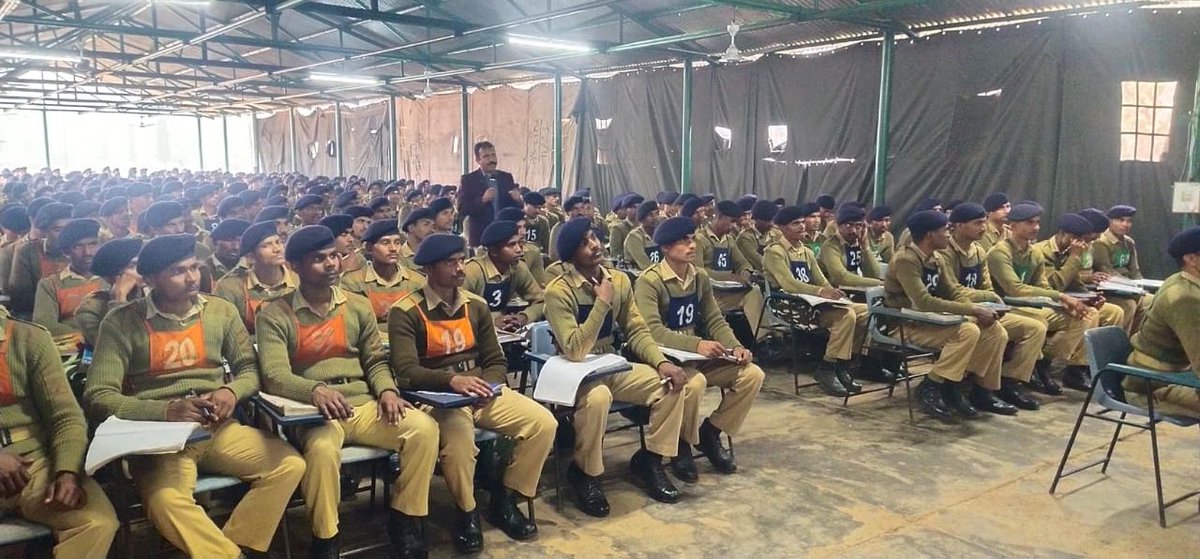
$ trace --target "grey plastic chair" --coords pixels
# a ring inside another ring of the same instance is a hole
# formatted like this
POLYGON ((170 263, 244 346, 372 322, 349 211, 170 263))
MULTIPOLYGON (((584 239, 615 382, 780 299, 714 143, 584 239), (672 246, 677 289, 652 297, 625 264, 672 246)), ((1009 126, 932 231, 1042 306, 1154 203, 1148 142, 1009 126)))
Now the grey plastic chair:
POLYGON ((1165 511, 1168 507, 1200 494, 1200 491, 1194 491, 1164 503, 1157 435, 1157 424, 1164 421, 1182 427, 1193 426, 1200 422, 1190 418, 1159 413, 1153 410, 1154 398, 1148 398, 1149 405, 1145 408, 1127 403, 1121 383, 1126 376, 1144 379, 1147 384, 1151 382, 1180 385, 1200 389, 1200 379, 1190 373, 1163 373, 1125 365, 1132 348, 1126 333, 1118 326, 1107 326, 1088 330, 1084 336, 1093 383, 1088 399, 1084 401, 1051 485, 1050 493, 1054 494, 1060 481, 1064 478, 1099 465, 1105 474, 1123 426, 1149 431, 1155 477, 1159 522, 1161 527, 1166 527, 1165 511), (1103 458, 1065 472, 1064 470, 1082 423, 1085 417, 1097 419, 1116 424, 1107 452, 1103 458), (1130 415, 1147 419, 1145 422, 1127 420, 1130 415), (1099 407, 1098 411, 1088 411, 1091 404, 1099 407))
POLYGON ((0 550, 6 551, 10 546, 26 545, 25 557, 46 556, 51 556, 54 543, 53 533, 47 526, 15 517, 0 519, 0 550))

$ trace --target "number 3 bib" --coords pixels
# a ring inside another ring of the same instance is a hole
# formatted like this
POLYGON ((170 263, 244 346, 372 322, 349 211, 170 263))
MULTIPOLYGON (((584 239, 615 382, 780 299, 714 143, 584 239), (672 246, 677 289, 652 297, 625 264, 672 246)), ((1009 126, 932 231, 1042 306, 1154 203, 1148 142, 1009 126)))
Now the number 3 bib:
POLYGON ((182 331, 156 331, 149 322, 145 322, 149 341, 149 374, 153 377, 172 373, 196 367, 212 367, 206 356, 203 324, 203 320, 199 320, 182 331))

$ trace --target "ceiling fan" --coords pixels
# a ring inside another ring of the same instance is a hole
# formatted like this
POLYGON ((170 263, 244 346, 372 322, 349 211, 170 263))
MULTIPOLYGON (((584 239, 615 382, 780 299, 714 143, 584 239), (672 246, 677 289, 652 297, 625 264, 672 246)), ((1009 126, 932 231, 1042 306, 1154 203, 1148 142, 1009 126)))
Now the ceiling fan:
POLYGON ((736 36, 740 29, 740 25, 733 20, 726 27, 730 37, 730 43, 728 47, 721 56, 719 60, 720 63, 736 64, 745 61, 746 59, 736 45, 736 36))

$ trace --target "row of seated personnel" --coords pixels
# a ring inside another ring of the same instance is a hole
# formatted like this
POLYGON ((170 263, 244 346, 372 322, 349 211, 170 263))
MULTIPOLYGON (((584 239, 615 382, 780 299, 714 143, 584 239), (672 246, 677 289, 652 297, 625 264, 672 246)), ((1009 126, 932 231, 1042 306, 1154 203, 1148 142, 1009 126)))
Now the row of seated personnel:
MULTIPOLYGON (((423 240, 413 260, 425 273, 424 285, 390 305, 387 319, 390 353, 384 351, 377 316, 370 299, 342 289, 335 235, 325 226, 307 226, 290 234, 283 254, 298 286, 255 309, 257 353, 234 303, 201 293, 195 237, 186 234, 155 237, 133 252, 135 240, 109 241, 95 259, 122 271, 131 265, 148 288, 147 295, 111 308, 101 321, 81 408, 71 396, 51 337, 43 328, 5 316, 3 322, 13 389, 2 414, 8 446, 0 455, 0 488, 13 511, 53 528, 59 540, 54 553, 60 557, 104 557, 117 523, 103 491, 80 471, 87 442, 83 410, 96 422, 110 416, 133 420, 197 421, 208 426, 213 436, 175 454, 131 457, 128 461, 148 516, 165 539, 194 558, 252 556, 265 552, 291 494, 299 487, 312 520, 314 556, 337 556, 338 451, 346 443, 396 450, 400 465, 388 525, 396 556, 424 556, 426 546, 416 521, 427 514, 429 484, 438 458, 459 512, 453 531, 455 546, 466 552, 482 547, 480 517, 474 498, 475 426, 512 438, 516 445, 500 486, 492 489, 487 519, 514 539, 534 537, 537 527, 516 508, 517 497, 533 497, 558 425, 548 409, 506 387, 493 396, 492 385, 506 382, 507 367, 487 301, 462 289, 466 248, 461 237, 436 233, 423 240), (300 435, 297 450, 272 435, 230 420, 236 406, 260 390, 315 404, 329 421, 300 435), (250 482, 250 490, 219 529, 196 503, 192 492, 198 473, 234 476, 250 482), (450 410, 416 409, 400 398, 400 388, 452 391, 480 398, 476 407, 450 410), (126 245, 123 257, 110 262, 110 248, 126 245)), ((674 281, 693 287, 685 323, 675 323, 667 342, 657 342, 649 323, 666 332, 663 320, 644 321, 628 277, 602 268, 603 250, 582 219, 563 230, 563 244, 573 268, 546 291, 546 316, 564 355, 575 360, 590 352, 615 351, 613 330, 621 328, 634 368, 582 386, 569 420, 574 429, 574 458, 567 477, 582 511, 602 517, 610 510, 597 478, 603 471, 602 442, 613 399, 650 407, 646 446, 631 458, 631 467, 649 495, 663 502, 678 502, 681 494, 667 476, 662 459, 671 458, 671 471, 684 482, 698 479, 691 449, 698 448, 722 474, 737 469, 719 434, 737 432, 761 386, 763 374, 723 321, 704 273, 690 266, 690 228, 672 242, 662 269, 675 272, 674 281), (726 358, 683 369, 662 357, 658 343, 678 345, 726 358), (728 388, 719 408, 701 421, 698 400, 709 382, 728 388), (702 340, 694 334, 700 328, 716 339, 702 340)), ((517 237, 513 222, 496 222, 491 227, 517 237)), ((657 318, 668 314, 669 297, 651 310, 657 318)))

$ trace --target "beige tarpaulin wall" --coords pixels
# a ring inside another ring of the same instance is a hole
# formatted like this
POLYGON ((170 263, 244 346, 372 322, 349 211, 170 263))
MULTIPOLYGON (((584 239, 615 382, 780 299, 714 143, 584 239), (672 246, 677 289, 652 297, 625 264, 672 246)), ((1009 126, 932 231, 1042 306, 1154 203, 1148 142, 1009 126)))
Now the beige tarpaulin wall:
MULTIPOLYGON (((553 85, 541 84, 527 90, 506 86, 488 90, 477 90, 469 94, 469 144, 486 139, 496 144, 501 169, 511 172, 518 183, 536 189, 551 184, 553 171, 553 85)), ((436 183, 457 183, 461 172, 461 99, 459 95, 436 95, 426 99, 401 99, 397 100, 399 175, 416 180, 429 179, 436 183)), ((578 94, 578 83, 568 83, 563 85, 563 152, 564 182, 573 189, 575 142, 575 125, 569 114, 578 94)))
POLYGON ((254 118, 255 132, 257 138, 258 166, 262 172, 286 172, 292 169, 289 130, 289 111, 279 111, 266 118, 254 118))
POLYGON ((359 107, 342 106, 344 159, 344 171, 347 176, 356 175, 371 180, 390 177, 391 172, 388 139, 390 134, 387 114, 388 100, 378 102, 359 107))
POLYGON ((336 151, 330 151, 341 146, 331 145, 335 138, 335 109, 333 104, 325 107, 296 109, 296 137, 298 152, 297 170, 311 177, 320 175, 331 177, 337 175, 337 166, 336 151))

